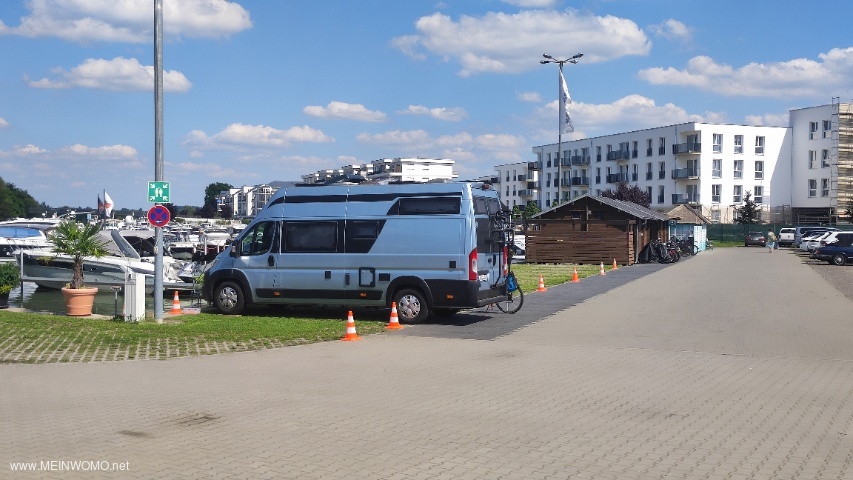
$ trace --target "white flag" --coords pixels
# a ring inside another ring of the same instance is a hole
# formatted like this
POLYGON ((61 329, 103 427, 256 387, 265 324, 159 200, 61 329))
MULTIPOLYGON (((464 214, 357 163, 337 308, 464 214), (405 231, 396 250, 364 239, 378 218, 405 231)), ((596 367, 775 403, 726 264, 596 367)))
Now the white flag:
POLYGON ((112 200, 108 194, 104 190, 104 200, 105 216, 109 218, 110 217, 113 210, 114 205, 112 200))
POLYGON ((567 107, 567 105, 571 103, 571 99, 568 90, 567 85, 563 76, 562 71, 560 71, 559 81, 560 79, 559 106, 559 113, 560 117, 559 124, 559 131, 561 134, 566 133, 570 133, 574 131, 573 125, 567 107))

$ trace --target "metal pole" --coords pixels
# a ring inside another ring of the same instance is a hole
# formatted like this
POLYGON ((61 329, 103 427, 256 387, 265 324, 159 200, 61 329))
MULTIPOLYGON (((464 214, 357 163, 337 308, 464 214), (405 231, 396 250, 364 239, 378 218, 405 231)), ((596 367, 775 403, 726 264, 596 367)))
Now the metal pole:
MULTIPOLYGON (((557 204, 560 204, 562 184, 562 178, 561 174, 562 168, 561 155, 562 133, 562 129, 560 127, 562 120, 561 118, 558 122, 558 144, 557 159, 558 165, 557 174, 557 204)), ((563 62, 559 62, 558 93, 558 99, 562 97, 562 85, 560 81, 562 77, 563 62)))
MULTIPOLYGON (((155 0, 154 7, 155 32, 154 36, 155 52, 154 72, 155 82, 154 88, 155 106, 155 181, 163 181, 163 74, 162 51, 162 33, 163 29, 162 14, 162 0, 155 0)), ((154 275, 154 316, 156 323, 163 323, 163 242, 163 232, 161 227, 155 227, 156 249, 154 275)))

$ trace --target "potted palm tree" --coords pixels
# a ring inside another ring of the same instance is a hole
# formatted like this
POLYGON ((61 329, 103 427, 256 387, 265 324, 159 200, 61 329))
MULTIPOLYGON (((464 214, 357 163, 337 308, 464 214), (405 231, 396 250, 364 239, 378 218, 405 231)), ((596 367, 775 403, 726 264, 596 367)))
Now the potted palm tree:
POLYGON ((19 268, 16 262, 0 262, 0 309, 8 308, 8 298, 12 289, 19 284, 20 280, 19 268))
POLYGON ((81 226, 72 220, 67 220, 60 223, 48 236, 54 245, 54 253, 71 256, 73 266, 71 282, 61 289, 66 303, 66 313, 70 316, 84 316, 91 315, 95 295, 98 291, 97 287, 88 287, 84 286, 83 269, 83 262, 85 257, 102 257, 108 253, 105 247, 105 243, 98 239, 97 234, 100 228, 97 224, 86 224, 81 226))

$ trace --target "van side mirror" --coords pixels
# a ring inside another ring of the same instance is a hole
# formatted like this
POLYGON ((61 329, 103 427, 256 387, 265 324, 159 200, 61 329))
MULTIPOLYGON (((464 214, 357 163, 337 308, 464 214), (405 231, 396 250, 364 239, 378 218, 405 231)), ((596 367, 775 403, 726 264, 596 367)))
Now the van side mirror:
POLYGON ((239 250, 240 245, 239 242, 234 241, 229 248, 229 256, 232 257, 240 257, 239 250))

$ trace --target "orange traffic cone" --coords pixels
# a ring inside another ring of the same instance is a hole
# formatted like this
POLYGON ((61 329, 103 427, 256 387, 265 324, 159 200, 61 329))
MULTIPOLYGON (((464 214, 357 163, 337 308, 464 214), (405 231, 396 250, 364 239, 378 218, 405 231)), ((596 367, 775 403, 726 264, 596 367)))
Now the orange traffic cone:
POLYGON ((547 291, 547 290, 544 284, 544 280, 542 275, 540 275, 539 278, 539 282, 537 290, 539 292, 543 292, 547 291))
POLYGON ((618 269, 618 266, 615 258, 614 257, 612 269, 618 269))
POLYGON ((384 328, 387 330, 392 330, 399 329, 403 328, 398 319, 398 313, 396 307, 396 303, 392 302, 391 306, 390 319, 389 324, 384 328))
POLYGON ((606 275, 604 268, 603 262, 601 262, 600 271, 599 275, 603 276, 606 275))
POLYGON ((340 340, 345 341, 356 341, 361 339, 357 334, 354 320, 353 316, 352 311, 348 311, 347 323, 346 330, 346 335, 340 340))
POLYGON ((572 277, 571 282, 580 282, 576 266, 574 269, 572 277))
POLYGON ((172 308, 170 312, 170 314, 181 314, 183 313, 180 302, 179 297, 178 291, 175 291, 172 308))

